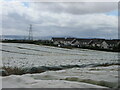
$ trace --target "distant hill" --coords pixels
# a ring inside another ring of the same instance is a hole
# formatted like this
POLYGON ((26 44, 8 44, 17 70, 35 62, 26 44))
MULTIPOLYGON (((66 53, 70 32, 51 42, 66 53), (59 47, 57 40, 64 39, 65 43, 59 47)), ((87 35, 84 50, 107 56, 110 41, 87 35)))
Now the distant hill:
MULTIPOLYGON (((5 39, 14 40, 12 39, 23 40, 27 40, 28 38, 28 36, 16 35, 3 35, 1 36, 0 34, 0 38, 4 40, 5 39)), ((49 40, 53 37, 49 36, 46 36, 48 37, 34 37, 34 40, 39 40, 40 39, 45 40, 49 40)))

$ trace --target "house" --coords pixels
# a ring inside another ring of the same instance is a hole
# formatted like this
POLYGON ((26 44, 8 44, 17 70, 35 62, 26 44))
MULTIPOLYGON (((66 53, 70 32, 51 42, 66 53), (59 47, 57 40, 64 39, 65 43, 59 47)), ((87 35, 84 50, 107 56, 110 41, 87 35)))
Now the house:
POLYGON ((65 39, 66 38, 62 38, 56 37, 58 38, 55 37, 50 40, 52 41, 54 45, 59 45, 64 43, 65 39))
POLYGON ((101 47, 102 48, 107 49, 111 49, 111 50, 115 47, 117 47, 120 43, 120 41, 116 40, 106 40, 102 42, 101 47))
POLYGON ((72 45, 72 43, 77 39, 73 38, 52 38, 52 40, 50 40, 54 43, 52 44, 59 45, 72 45))
POLYGON ((90 43, 89 44, 90 47, 97 47, 101 48, 101 46, 102 42, 106 39, 92 39, 90 43))
POLYGON ((64 45, 73 45, 73 43, 77 40, 74 38, 65 38, 64 45))
POLYGON ((76 39, 75 43, 74 41, 74 46, 81 47, 88 47, 90 42, 91 42, 91 39, 76 39))

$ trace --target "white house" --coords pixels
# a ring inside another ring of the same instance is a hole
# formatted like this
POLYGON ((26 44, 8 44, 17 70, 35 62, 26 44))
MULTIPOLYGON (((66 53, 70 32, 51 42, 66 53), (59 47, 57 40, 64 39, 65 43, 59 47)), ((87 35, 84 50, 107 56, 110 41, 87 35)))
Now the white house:
POLYGON ((55 45, 72 45, 73 43, 76 39, 74 38, 52 38, 51 42, 52 41, 55 45))
POLYGON ((92 47, 97 47, 101 48, 101 46, 102 42, 106 39, 92 39, 90 43, 88 44, 92 47))
POLYGON ((89 46, 89 44, 91 41, 91 39, 76 39, 76 41, 74 43, 75 46, 81 47, 85 47, 89 46))
POLYGON ((101 48, 108 49, 113 49, 113 48, 118 46, 119 43, 120 45, 120 41, 114 40, 106 40, 101 43, 101 48))
POLYGON ((61 38, 57 37, 58 38, 53 38, 50 40, 54 43, 53 44, 57 45, 64 44, 65 38, 61 38))

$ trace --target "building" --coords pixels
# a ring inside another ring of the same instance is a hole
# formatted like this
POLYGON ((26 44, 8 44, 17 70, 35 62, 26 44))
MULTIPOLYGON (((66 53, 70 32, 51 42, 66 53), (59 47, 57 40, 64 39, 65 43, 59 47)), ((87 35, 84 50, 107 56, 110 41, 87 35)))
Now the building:
POLYGON ((84 47, 95 48, 93 47, 101 49, 107 49, 112 50, 117 47, 118 47, 119 44, 120 46, 120 40, 116 39, 111 40, 99 39, 88 39, 74 38, 60 38, 56 37, 58 38, 52 38, 52 41, 54 45, 61 46, 71 46, 80 47, 84 47))
POLYGON ((120 43, 120 41, 118 40, 106 40, 102 42, 101 47, 102 48, 107 49, 111 49, 111 50, 115 47, 117 47, 120 43))
POLYGON ((81 47, 88 47, 90 42, 91 42, 91 39, 76 39, 75 43, 74 41, 74 46, 81 47))
POLYGON ((77 39, 73 38, 54 38, 56 37, 52 38, 52 40, 53 44, 58 45, 72 45, 72 43, 77 39))
POLYGON ((91 39, 91 42, 89 44, 90 47, 97 47, 101 48, 101 46, 102 42, 106 39, 91 39))
POLYGON ((64 45, 70 45, 68 46, 73 45, 75 45, 73 43, 77 40, 74 38, 65 38, 64 45))
POLYGON ((52 41, 54 45, 59 45, 64 43, 65 39, 66 38, 64 38, 55 37, 50 40, 52 41))

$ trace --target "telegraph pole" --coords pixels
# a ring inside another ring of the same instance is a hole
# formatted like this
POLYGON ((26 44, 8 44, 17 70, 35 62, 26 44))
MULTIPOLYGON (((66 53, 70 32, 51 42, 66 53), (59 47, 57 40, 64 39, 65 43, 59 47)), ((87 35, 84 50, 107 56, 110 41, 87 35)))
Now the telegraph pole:
POLYGON ((28 41, 29 40, 33 40, 33 35, 32 28, 32 24, 30 24, 29 31, 28 41))

